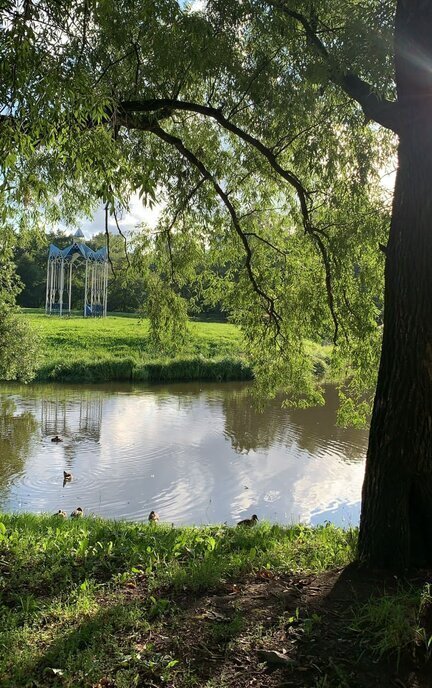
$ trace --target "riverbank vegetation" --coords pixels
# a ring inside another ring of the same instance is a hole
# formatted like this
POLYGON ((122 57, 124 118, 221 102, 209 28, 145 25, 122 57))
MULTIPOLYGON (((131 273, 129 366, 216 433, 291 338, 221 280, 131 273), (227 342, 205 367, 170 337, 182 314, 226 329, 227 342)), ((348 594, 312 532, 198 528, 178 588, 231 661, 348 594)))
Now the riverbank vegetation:
POLYGON ((234 528, 223 525, 195 528, 108 521, 90 517, 73 521, 52 517, 28 515, 0 516, 0 582, 2 591, 0 613, 0 685, 4 688, 23 688, 29 686, 127 688, 132 686, 221 687, 300 685, 305 688, 390 685, 390 676, 404 685, 407 672, 414 672, 421 687, 430 654, 430 589, 423 576, 410 583, 393 578, 382 580, 358 573, 352 566, 358 533, 327 526, 312 528, 303 525, 284 527, 264 523, 254 528, 234 528))
POLYGON ((0 380, 18 380, 26 382, 34 377, 39 358, 39 341, 29 321, 18 316, 15 311, 15 303, 16 297, 20 290, 20 284, 11 261, 12 252, 10 244, 6 237, 0 233, 0 380))
MULTIPOLYGON (((228 323, 189 322, 187 335, 176 351, 159 352, 150 341, 148 320, 136 316, 112 315, 105 319, 63 318, 45 316, 44 312, 28 310, 20 315, 21 319, 31 324, 40 341, 40 357, 35 381, 66 381, 71 382, 128 381, 161 382, 203 380, 246 380, 252 378, 251 362, 248 357, 247 347, 238 328, 228 323)), ((331 347, 307 343, 316 376, 323 378, 328 372, 331 347)))

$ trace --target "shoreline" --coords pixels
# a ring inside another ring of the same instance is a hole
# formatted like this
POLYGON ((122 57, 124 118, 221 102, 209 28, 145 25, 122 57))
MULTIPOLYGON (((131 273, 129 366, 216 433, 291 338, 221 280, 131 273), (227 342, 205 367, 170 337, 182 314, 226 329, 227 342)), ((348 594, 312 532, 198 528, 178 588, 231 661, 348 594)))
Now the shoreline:
POLYGON ((358 530, 343 530, 330 525, 282 527, 263 522, 253 528, 223 526, 177 527, 91 518, 65 519, 49 515, 0 515, 0 580, 3 588, 0 609, 0 684, 6 688, 25 688, 31 685, 58 688, 115 688, 175 686, 179 688, 248 688, 251 684, 266 688, 290 684, 304 688, 391 685, 396 674, 405 686, 413 674, 426 679, 415 684, 422 688, 431 684, 428 648, 421 640, 427 631, 421 613, 430 596, 427 572, 416 572, 404 581, 392 576, 359 570, 354 563, 358 530))
POLYGON ((53 366, 47 365, 38 370, 32 383, 76 383, 125 382, 140 382, 148 384, 206 381, 210 382, 241 381, 249 381, 253 379, 252 369, 243 360, 227 359, 179 358, 166 361, 151 361, 142 363, 128 359, 109 361, 97 361, 83 364, 78 361, 70 363, 57 364, 53 366))

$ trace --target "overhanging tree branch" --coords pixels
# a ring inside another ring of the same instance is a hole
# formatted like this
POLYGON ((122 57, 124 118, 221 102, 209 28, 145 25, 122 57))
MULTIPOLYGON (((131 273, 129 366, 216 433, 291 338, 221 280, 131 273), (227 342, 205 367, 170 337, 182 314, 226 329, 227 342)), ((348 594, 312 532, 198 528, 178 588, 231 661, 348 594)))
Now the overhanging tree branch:
POLYGON ((175 110, 181 110, 203 115, 211 118, 218 122, 223 128, 232 133, 238 138, 249 144, 262 154, 276 172, 295 189, 300 203, 303 216, 308 217, 308 207, 307 203, 308 193, 296 175, 292 172, 283 168, 279 163, 273 151, 258 139, 247 132, 227 118, 220 109, 192 102, 173 99, 151 99, 135 101, 124 101, 120 103, 118 109, 119 115, 123 114, 127 117, 129 113, 171 112, 175 110))
POLYGON ((397 133, 399 129, 399 121, 400 117, 399 104, 380 97, 375 93, 372 86, 352 72, 343 70, 335 61, 320 38, 309 20, 302 14, 296 10, 291 8, 289 3, 282 0, 268 0, 268 4, 301 24, 310 43, 327 65, 329 79, 335 84, 341 87, 345 93, 360 104, 366 117, 397 133))
POLYGON ((234 228, 242 243, 246 254, 245 265, 248 276, 254 290, 267 305, 267 312, 270 320, 274 322, 277 332, 280 333, 280 327, 281 315, 276 311, 274 299, 265 292, 259 285, 252 268, 252 251, 246 236, 241 227, 240 222, 235 209, 228 196, 216 179, 197 156, 192 151, 186 147, 180 138, 169 133, 157 124, 156 124, 149 130, 154 134, 167 143, 175 147, 192 165, 198 169, 204 180, 208 180, 223 203, 228 211, 234 228))
MULTIPOLYGON (((296 190, 300 205, 305 233, 311 237, 321 256, 325 272, 325 281, 328 305, 334 326, 333 340, 336 345, 338 335, 339 325, 333 292, 330 258, 326 247, 316 228, 312 225, 308 205, 308 194, 298 178, 293 174, 280 166, 273 152, 260 141, 232 123, 217 109, 193 103, 169 99, 155 99, 147 101, 130 101, 121 104, 120 109, 124 114, 117 119, 118 123, 130 128, 141 129, 155 133, 159 129, 159 137, 175 146, 200 171, 204 178, 210 180, 219 196, 226 206, 233 220, 233 224, 245 247, 247 258, 246 266, 255 290, 260 293, 251 268, 251 251, 247 238, 241 229, 240 223, 228 196, 219 185, 202 163, 192 152, 185 148, 181 140, 162 129, 156 121, 156 114, 153 114, 153 125, 151 113, 142 119, 135 116, 130 112, 159 112, 169 113, 176 109, 186 110, 209 116, 243 140, 249 143, 269 161, 273 169, 296 190)), ((269 301, 271 312, 274 308, 274 303, 263 291, 262 296, 269 301)))

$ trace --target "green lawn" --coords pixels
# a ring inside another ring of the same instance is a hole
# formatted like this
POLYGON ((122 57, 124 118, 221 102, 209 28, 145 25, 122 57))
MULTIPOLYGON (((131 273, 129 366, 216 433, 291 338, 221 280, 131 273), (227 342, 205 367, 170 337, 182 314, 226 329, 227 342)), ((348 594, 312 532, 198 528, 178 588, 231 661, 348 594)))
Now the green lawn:
POLYGON ((41 358, 36 379, 40 381, 70 381, 141 380, 151 382, 178 380, 208 379, 212 380, 251 379, 251 371, 245 358, 241 334, 235 326, 223 323, 209 323, 191 322, 187 341, 178 352, 170 356, 161 356, 150 348, 148 337, 148 322, 135 316, 111 315, 104 319, 85 319, 81 317, 61 318, 27 310, 20 316, 29 319, 41 337, 41 358))
MULTIPOLYGON (((24 309, 19 317, 27 318, 41 337, 40 360, 37 368, 36 381, 81 382, 126 381, 160 382, 204 380, 213 381, 252 380, 252 371, 245 343, 239 329, 232 324, 216 322, 190 322, 185 343, 176 351, 164 355, 150 347, 148 321, 129 314, 113 314, 101 319, 83 318, 79 315, 68 317, 48 316, 40 310, 24 309)), ((317 378, 330 380, 328 372, 332 346, 306 342, 307 349, 313 361, 317 378)))

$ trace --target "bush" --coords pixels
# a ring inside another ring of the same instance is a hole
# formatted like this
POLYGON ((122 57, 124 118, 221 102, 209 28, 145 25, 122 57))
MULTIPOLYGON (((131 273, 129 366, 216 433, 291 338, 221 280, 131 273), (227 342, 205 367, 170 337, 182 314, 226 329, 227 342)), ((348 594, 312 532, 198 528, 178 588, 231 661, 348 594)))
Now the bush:
POLYGON ((23 382, 27 382, 34 378, 39 361, 40 341, 38 336, 28 322, 14 313, 7 312, 0 314, 0 379, 5 380, 15 380, 23 382))

